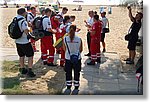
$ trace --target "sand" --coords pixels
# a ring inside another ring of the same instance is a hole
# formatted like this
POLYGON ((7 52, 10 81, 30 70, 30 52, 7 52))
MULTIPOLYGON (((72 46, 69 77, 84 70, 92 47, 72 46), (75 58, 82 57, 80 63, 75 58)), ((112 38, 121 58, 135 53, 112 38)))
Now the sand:
MULTIPOLYGON (((123 55, 127 55, 128 53, 127 47, 127 43, 124 39, 125 33, 126 35, 131 24, 131 22, 128 16, 128 10, 124 7, 113 7, 112 10, 112 14, 108 14, 106 15, 109 20, 110 24, 110 33, 107 33, 106 36, 106 40, 105 38, 106 44, 106 48, 107 52, 116 52, 122 56, 123 55)), ((16 8, 0 8, 0 22, 1 28, 0 33, 1 43, 0 47, 8 48, 9 47, 15 47, 15 45, 14 40, 9 37, 7 33, 7 28, 12 19, 16 14, 16 8)), ((75 25, 76 23, 78 27, 82 29, 81 30, 80 34, 77 35, 82 38, 84 45, 84 52, 87 52, 86 36, 87 30, 83 21, 88 19, 88 11, 91 10, 97 11, 99 14, 99 6, 82 6, 83 10, 81 11, 71 11, 78 6, 68 5, 69 10, 67 14, 68 15, 75 15, 76 17, 75 25)), ((37 47, 39 48, 39 40, 37 43, 37 47)), ((135 15, 136 8, 135 10, 133 10, 135 15)))

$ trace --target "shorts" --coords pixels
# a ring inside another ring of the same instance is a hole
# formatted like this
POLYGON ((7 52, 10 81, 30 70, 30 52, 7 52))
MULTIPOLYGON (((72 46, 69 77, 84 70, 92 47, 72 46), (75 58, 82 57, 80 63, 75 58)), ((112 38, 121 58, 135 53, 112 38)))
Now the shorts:
POLYGON ((23 56, 30 57, 34 56, 34 53, 31 43, 23 44, 17 44, 16 42, 17 52, 20 57, 25 57, 23 56))
POLYGON ((105 33, 101 33, 101 42, 104 42, 105 37, 105 33))
POLYGON ((128 43, 128 47, 126 47, 130 50, 136 50, 136 41, 129 41, 128 43))

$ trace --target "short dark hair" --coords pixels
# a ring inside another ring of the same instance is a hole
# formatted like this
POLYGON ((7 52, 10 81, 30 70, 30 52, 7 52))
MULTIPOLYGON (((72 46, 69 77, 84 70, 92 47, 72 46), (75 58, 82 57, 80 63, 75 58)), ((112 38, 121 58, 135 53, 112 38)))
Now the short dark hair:
POLYGON ((50 12, 52 11, 48 8, 46 8, 45 11, 46 15, 49 11, 50 12))
POLYGON ((72 15, 69 17, 75 19, 75 16, 72 15))
POLYGON ((31 7, 31 10, 37 9, 35 7, 31 7))
POLYGON ((70 20, 70 16, 66 15, 65 17, 64 15, 63 23, 65 24, 67 20, 70 20))
POLYGON ((94 15, 94 19, 97 20, 99 20, 99 15, 94 15))
POLYGON ((68 11, 68 8, 67 7, 63 7, 62 11, 63 10, 64 12, 64 10, 68 11))
POLYGON ((21 15, 26 12, 25 8, 21 8, 17 10, 17 14, 20 15, 21 15))

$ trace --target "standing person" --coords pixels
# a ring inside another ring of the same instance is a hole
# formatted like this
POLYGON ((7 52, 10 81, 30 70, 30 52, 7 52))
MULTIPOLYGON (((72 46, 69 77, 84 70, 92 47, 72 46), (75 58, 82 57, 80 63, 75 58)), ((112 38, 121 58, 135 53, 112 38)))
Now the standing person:
POLYGON ((128 34, 129 32, 130 36, 128 43, 128 47, 127 47, 129 50, 129 58, 128 58, 124 61, 126 61, 126 64, 134 64, 134 59, 136 54, 135 49, 136 51, 136 43, 138 40, 138 33, 140 29, 142 24, 141 25, 141 20, 143 17, 143 13, 139 12, 138 11, 135 17, 133 17, 132 12, 132 11, 131 7, 128 7, 129 13, 129 17, 132 22, 133 22, 130 28, 128 34))
POLYGON ((81 53, 83 49, 82 46, 82 42, 81 38, 80 38, 75 35, 76 27, 75 25, 71 25, 70 28, 69 36, 67 36, 64 38, 63 47, 63 48, 65 52, 65 61, 66 59, 65 65, 66 79, 66 83, 67 89, 70 89, 72 85, 73 80, 72 79, 72 68, 74 71, 74 83, 75 89, 78 89, 80 84, 79 82, 80 80, 81 63, 81 53), (74 63, 72 60, 72 56, 76 56, 76 60, 74 63))
MULTIPOLYGON (((87 21, 83 21, 86 23, 86 27, 89 28, 93 25, 94 21, 93 16, 94 18, 94 12, 92 11, 90 11, 88 12, 89 18, 87 21)), ((91 56, 90 47, 91 38, 90 35, 90 31, 88 30, 87 34, 87 38, 88 50, 89 50, 88 54, 85 54, 85 56, 91 56)))
POLYGON ((106 52, 106 44, 104 40, 105 38, 105 31, 104 33, 103 29, 106 28, 107 24, 109 28, 109 22, 107 18, 106 17, 106 12, 101 12, 101 16, 102 26, 101 36, 101 40, 103 48, 103 51, 101 52, 106 52))
POLYGON ((64 18, 64 15, 68 12, 68 8, 67 7, 63 7, 61 12, 60 12, 56 15, 59 15, 64 18))
POLYGON ((94 23, 90 29, 89 28, 90 32, 91 40, 90 48, 91 56, 91 60, 88 64, 87 62, 87 65, 95 65, 95 61, 96 62, 100 63, 100 59, 101 61, 100 56, 100 45, 101 33, 102 25, 99 19, 99 15, 94 15, 94 23))
POLYGON ((43 20, 42 23, 43 29, 45 32, 44 33, 46 36, 41 39, 43 50, 43 56, 42 54, 43 63, 44 65, 53 66, 57 66, 55 65, 54 65, 53 60, 54 62, 54 56, 55 50, 53 46, 53 35, 51 35, 56 33, 56 31, 52 29, 50 18, 52 12, 48 7, 45 11, 45 14, 47 15, 43 16, 43 20))
MULTIPOLYGON (((31 7, 31 13, 30 11, 27 15, 27 21, 29 25, 30 29, 30 32, 32 32, 32 24, 36 16, 36 8, 35 7, 31 7)), ((35 43, 35 40, 31 38, 31 40, 30 38, 32 46, 34 50, 35 53, 37 51, 35 43)))
POLYGON ((20 68, 19 70, 21 74, 26 74, 30 77, 34 77, 36 76, 32 70, 33 60, 33 56, 34 54, 33 49, 30 42, 29 41, 27 37, 27 36, 29 32, 28 28, 28 24, 25 19, 25 17, 27 13, 25 9, 24 8, 20 8, 20 10, 19 8, 17 12, 18 16, 17 14, 17 19, 24 18, 18 22, 19 27, 22 32, 23 32, 22 37, 15 40, 18 54, 20 58, 19 57, 20 64, 20 68), (25 68, 25 66, 24 62, 25 56, 28 57, 28 69, 25 68))

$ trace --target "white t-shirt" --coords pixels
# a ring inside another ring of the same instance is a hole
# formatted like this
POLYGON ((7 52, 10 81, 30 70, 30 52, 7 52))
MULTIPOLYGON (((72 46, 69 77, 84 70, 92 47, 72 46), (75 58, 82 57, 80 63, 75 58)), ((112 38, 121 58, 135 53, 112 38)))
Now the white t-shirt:
POLYGON ((106 17, 102 17, 101 19, 102 23, 102 30, 104 27, 105 29, 107 25, 108 27, 107 23, 108 25, 108 19, 106 17))
POLYGON ((79 53, 79 59, 81 59, 80 48, 81 43, 81 39, 77 36, 75 36, 73 42, 70 41, 70 37, 68 36, 67 35, 64 39, 64 43, 66 47, 65 58, 65 59, 70 60, 70 55, 73 55, 73 54, 78 55, 79 53), (70 51, 70 54, 68 53, 68 49, 66 43, 67 41, 68 46, 70 51), (65 43, 65 40, 66 38, 66 42, 65 43))
POLYGON ((87 21, 88 25, 92 26, 94 22, 94 18, 92 17, 93 18, 89 17, 89 19, 87 21))
POLYGON ((35 17, 30 11, 27 15, 27 21, 32 23, 34 20, 35 17), (32 15, 32 16, 31 17, 31 15, 32 15))
MULTIPOLYGON (((52 28, 51 24, 50 17, 45 17, 47 18, 44 18, 42 23, 43 25, 43 30, 49 31, 48 30, 48 28, 52 28)), ((44 17, 47 15, 43 16, 44 17)))
POLYGON ((60 12, 56 15, 61 15, 63 18, 64 14, 61 12, 60 12))
POLYGON ((18 23, 19 27, 21 31, 22 32, 23 32, 22 36, 21 38, 15 40, 16 43, 19 44, 25 44, 29 43, 29 40, 27 38, 27 33, 26 35, 23 31, 25 30, 28 29, 28 23, 27 22, 24 17, 20 15, 17 15, 17 19, 22 18, 23 18, 25 19, 20 20, 18 23))

